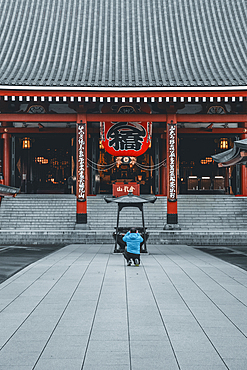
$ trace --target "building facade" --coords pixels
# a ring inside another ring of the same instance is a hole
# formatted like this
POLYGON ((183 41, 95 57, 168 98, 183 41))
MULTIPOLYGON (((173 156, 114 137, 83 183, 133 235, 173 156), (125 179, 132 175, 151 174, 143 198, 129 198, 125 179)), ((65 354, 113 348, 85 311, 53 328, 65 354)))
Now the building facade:
POLYGON ((87 223, 87 196, 99 194, 122 195, 131 189, 139 194, 153 194, 167 196, 167 224, 177 225, 177 194, 184 194, 211 194, 247 195, 247 167, 239 165, 220 169, 210 156, 233 146, 235 140, 247 138, 247 66, 246 23, 243 13, 247 2, 243 0, 234 3, 229 0, 218 1, 215 13, 215 2, 154 0, 130 1, 48 0, 26 1, 17 0, 2 3, 0 39, 0 73, 1 169, 4 184, 20 187, 22 193, 74 193, 77 197, 77 223, 87 223))

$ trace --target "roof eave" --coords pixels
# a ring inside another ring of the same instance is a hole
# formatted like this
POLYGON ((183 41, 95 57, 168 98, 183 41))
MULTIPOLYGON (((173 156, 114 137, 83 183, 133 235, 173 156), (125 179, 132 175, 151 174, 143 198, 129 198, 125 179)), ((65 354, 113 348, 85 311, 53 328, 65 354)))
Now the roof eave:
POLYGON ((76 86, 72 87, 64 86, 34 86, 28 85, 30 86, 20 85, 0 85, 0 90, 19 90, 42 91, 78 91, 82 92, 91 91, 97 92, 95 91, 104 92, 104 91, 111 92, 119 92, 117 91, 131 92, 148 91, 146 92, 155 91, 159 92, 174 91, 236 91, 243 90, 241 91, 247 90, 247 86, 239 85, 241 86, 192 86, 194 87, 188 86, 171 86, 153 87, 155 86, 145 87, 95 87, 81 86, 83 87, 76 86))
POLYGON ((203 86, 184 87, 186 86, 180 87, 73 87, 51 86, 53 87, 45 86, 14 86, 0 85, 0 95, 5 96, 34 96, 61 97, 65 96, 70 97, 110 97, 108 98, 116 97, 121 98, 128 97, 137 98, 135 97, 145 98, 152 97, 156 98, 161 97, 247 97, 247 86, 224 86, 219 87, 211 86, 201 87, 203 86))

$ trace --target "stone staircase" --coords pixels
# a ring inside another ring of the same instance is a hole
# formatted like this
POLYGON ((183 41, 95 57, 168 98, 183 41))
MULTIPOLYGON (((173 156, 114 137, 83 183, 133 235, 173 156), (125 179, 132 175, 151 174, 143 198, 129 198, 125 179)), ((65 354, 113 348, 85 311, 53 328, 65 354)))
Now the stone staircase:
MULTIPOLYGON (((88 197, 88 225, 76 225, 76 199, 74 195, 48 195, 42 194, 24 195, 20 194, 16 198, 8 197, 2 199, 0 210, 0 245, 6 244, 57 243, 67 244, 72 243, 113 243, 112 232, 116 226, 117 216, 117 205, 113 203, 107 204, 101 195, 88 197)), ((246 244, 247 232, 246 222, 247 218, 247 197, 240 197, 220 195, 179 195, 178 200, 178 210, 180 230, 163 230, 166 220, 166 197, 157 197, 157 201, 153 204, 144 204, 145 225, 150 235, 149 242, 156 243, 185 244, 199 245, 212 244, 246 244)), ((124 208, 120 213, 119 227, 126 227, 133 226, 138 227, 142 226, 142 215, 138 208, 124 208)))
MULTIPOLYGON (((214 230, 218 229, 223 230, 247 230, 247 197, 240 197, 220 195, 180 195, 178 198, 178 221, 182 230, 200 229, 207 230, 214 230)), ((116 226, 117 214, 117 205, 113 203, 106 204, 102 197, 89 197, 88 202, 88 221, 91 229, 112 229, 116 226)), ((145 204, 144 208, 145 226, 149 229, 157 230, 163 228, 166 222, 167 202, 165 197, 157 197, 155 204, 145 204)), ((119 226, 131 226, 132 224, 137 227, 142 226, 142 221, 141 212, 136 208, 124 208, 120 213, 119 226)))
POLYGON ((178 197, 178 210, 179 224, 182 229, 225 230, 247 230, 247 197, 243 197, 230 195, 182 195, 178 197))
POLYGON ((0 228, 6 230, 54 230, 73 230, 76 222, 76 199, 74 195, 34 194, 19 194, 16 198, 10 197, 4 197, 2 200, 0 210, 0 228))
MULTIPOLYGON (((118 208, 116 203, 106 203, 101 195, 94 197, 88 197, 88 221, 90 229, 98 229, 102 230, 109 229, 113 230, 116 226, 117 220, 117 210, 118 208)), ((148 203, 144 205, 144 212, 145 226, 149 229, 163 229, 164 224, 164 220, 166 220, 166 197, 159 197, 154 204, 148 203)), ((142 227, 142 215, 141 211, 137 208, 131 207, 132 208, 127 207, 122 209, 120 213, 119 222, 119 227, 131 227, 132 225, 136 227, 142 227)))

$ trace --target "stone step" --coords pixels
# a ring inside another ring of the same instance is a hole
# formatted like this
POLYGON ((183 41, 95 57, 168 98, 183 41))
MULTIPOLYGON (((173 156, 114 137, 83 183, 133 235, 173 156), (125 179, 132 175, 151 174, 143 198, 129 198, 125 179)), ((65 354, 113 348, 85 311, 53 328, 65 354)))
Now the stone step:
MULTIPOLYGON (((112 234, 112 230, 68 230, 64 231, 44 230, 33 230, 29 233, 24 229, 20 230, 2 230, 0 233, 0 245, 11 244, 25 245, 28 244, 68 244, 77 243, 84 244, 88 243, 93 244, 111 244, 114 250, 114 240, 112 234)), ((241 231, 241 233, 236 230, 232 230, 231 232, 223 230, 216 231, 201 229, 203 230, 185 231, 165 231, 157 229, 157 230, 149 232, 149 238, 147 244, 147 251, 149 244, 159 244, 159 246, 163 244, 212 245, 223 245, 227 246, 236 245, 246 245, 247 231, 241 231)))
POLYGON ((0 209, 0 223, 1 229, 16 230, 24 230, 28 231, 33 230, 56 230, 60 232, 64 230, 74 230, 76 219, 76 200, 75 196, 67 195, 52 195, 19 195, 15 198, 3 198, 0 209))
MULTIPOLYGON (((76 215, 76 198, 72 195, 19 195, 15 198, 3 198, 0 209, 0 223, 1 229, 41 228, 48 229, 72 229, 75 227, 76 215)), ((220 229, 243 229, 246 227, 247 199, 246 197, 199 195, 201 196, 186 195, 178 197, 178 220, 181 228, 187 229, 191 228, 220 229)), ((103 230, 109 228, 113 230, 116 225, 117 215, 117 204, 106 204, 102 196, 88 196, 88 228, 103 230)), ((155 204, 144 204, 145 226, 151 229, 162 229, 166 222, 166 210, 167 202, 166 197, 158 197, 155 204)), ((121 210, 119 224, 121 226, 131 226, 133 219, 137 227, 142 226, 142 220, 141 213, 138 209, 130 208, 121 210)))
POLYGON ((15 210, 12 211, 14 212, 4 212, 4 214, 1 213, 1 217, 20 217, 24 216, 34 218, 39 218, 55 216, 57 218, 63 219, 66 217, 73 217, 74 214, 75 216, 76 210, 73 211, 75 212, 68 212, 64 211, 63 214, 56 212, 53 213, 52 211, 47 212, 41 211, 43 212, 34 212, 32 213, 27 211, 25 212, 19 212, 15 210))
MULTIPOLYGON (((222 228, 229 227, 238 229, 241 228, 245 228, 245 223, 243 218, 247 210, 247 205, 246 198, 242 197, 222 196, 209 196, 201 195, 194 200, 194 196, 178 196, 178 220, 181 227, 186 228, 196 227, 203 228, 222 228)), ((159 197, 154 205, 145 205, 144 209, 146 226, 155 228, 156 227, 163 227, 166 220, 166 198, 161 198, 159 197)), ((108 217, 108 224, 113 223, 114 225, 114 218, 116 214, 116 205, 114 215, 112 207, 111 210, 112 213, 110 217, 107 209, 103 205, 103 201, 100 208, 100 200, 96 198, 90 200, 90 212, 88 212, 88 217, 97 208, 97 219, 91 220, 91 226, 96 227, 97 223, 101 222, 101 225, 98 224, 98 228, 104 228, 107 224, 104 220, 107 211, 108 217)), ((120 214, 120 224, 128 221, 128 217, 121 217, 123 210, 120 214)), ((129 213, 130 217, 134 218, 134 214, 129 213)), ((138 222, 136 218, 134 222, 138 222)))

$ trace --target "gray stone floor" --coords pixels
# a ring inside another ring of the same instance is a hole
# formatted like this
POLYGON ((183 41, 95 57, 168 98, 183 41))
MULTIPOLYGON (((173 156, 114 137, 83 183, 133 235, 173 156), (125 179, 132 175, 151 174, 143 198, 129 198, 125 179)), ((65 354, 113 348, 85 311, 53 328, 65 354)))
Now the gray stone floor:
POLYGON ((191 247, 179 245, 148 246, 149 255, 143 255, 141 267, 126 267, 122 255, 112 255, 113 245, 87 245, 73 244, 61 249, 23 269, 0 285, 0 370, 157 370, 161 369, 170 370, 246 370, 247 363, 247 272, 239 268, 191 247))

